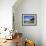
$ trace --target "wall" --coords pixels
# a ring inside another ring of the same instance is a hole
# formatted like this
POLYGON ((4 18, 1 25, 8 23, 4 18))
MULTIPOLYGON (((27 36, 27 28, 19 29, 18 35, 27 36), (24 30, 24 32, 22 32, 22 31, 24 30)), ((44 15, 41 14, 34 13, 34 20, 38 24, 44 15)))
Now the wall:
POLYGON ((12 8, 13 4, 17 1, 15 0, 0 0, 0 27, 6 27, 10 29, 12 29, 12 8))
POLYGON ((42 39, 41 38, 42 42, 42 46, 46 46, 46 0, 42 0, 41 3, 41 37, 42 39))
POLYGON ((40 34, 41 30, 41 1, 39 0, 23 0, 20 4, 20 5, 16 3, 13 7, 14 20, 16 20, 14 22, 15 26, 15 30, 18 30, 18 32, 22 32, 23 34, 24 39, 27 39, 25 38, 29 39, 34 40, 36 45, 37 46, 41 46, 41 32, 40 34), (37 14, 37 26, 22 26, 22 14, 37 14))

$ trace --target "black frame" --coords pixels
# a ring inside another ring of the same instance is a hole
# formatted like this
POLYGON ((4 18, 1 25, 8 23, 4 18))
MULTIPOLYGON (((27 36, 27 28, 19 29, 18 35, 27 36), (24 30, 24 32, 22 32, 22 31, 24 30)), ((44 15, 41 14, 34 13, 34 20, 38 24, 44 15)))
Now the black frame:
POLYGON ((22 26, 36 26, 37 24, 37 14, 22 14, 22 26), (26 24, 28 25, 24 24, 24 16, 34 16, 35 21, 34 19, 35 23, 33 24, 29 24, 31 25, 26 24))

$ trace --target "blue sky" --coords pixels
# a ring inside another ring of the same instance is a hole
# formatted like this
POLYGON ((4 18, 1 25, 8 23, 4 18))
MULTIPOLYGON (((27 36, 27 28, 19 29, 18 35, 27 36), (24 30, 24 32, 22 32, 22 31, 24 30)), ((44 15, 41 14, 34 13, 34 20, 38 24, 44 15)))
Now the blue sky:
POLYGON ((32 16, 24 16, 24 19, 32 19, 34 17, 32 16))
POLYGON ((24 16, 24 20, 27 21, 28 21, 34 17, 35 16, 24 16))

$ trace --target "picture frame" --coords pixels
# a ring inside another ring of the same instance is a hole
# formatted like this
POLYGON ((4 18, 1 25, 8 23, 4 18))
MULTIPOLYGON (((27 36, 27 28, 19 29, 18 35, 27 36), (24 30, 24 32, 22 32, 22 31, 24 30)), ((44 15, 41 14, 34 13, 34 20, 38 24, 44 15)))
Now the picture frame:
POLYGON ((36 26, 37 24, 37 14, 22 14, 22 26, 36 26))

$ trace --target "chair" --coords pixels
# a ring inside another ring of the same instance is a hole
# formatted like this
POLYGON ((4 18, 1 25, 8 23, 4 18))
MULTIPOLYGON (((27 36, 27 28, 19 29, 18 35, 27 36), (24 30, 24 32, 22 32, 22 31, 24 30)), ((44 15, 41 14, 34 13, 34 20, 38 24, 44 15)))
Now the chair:
POLYGON ((15 33, 15 38, 16 46, 21 46, 22 44, 22 33, 15 33))

